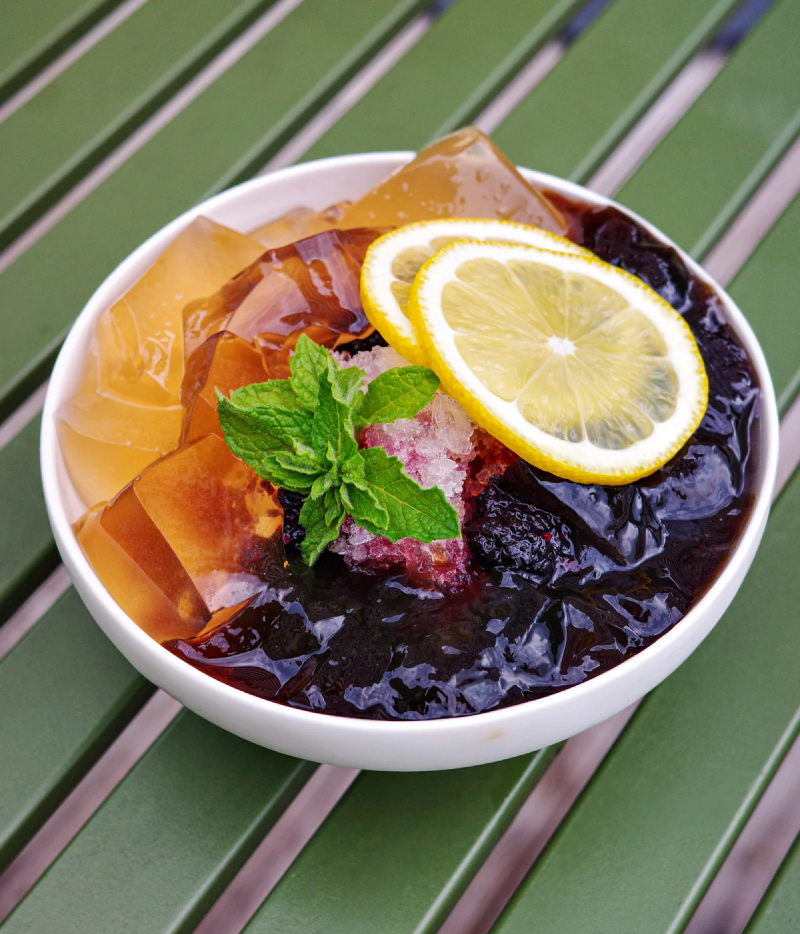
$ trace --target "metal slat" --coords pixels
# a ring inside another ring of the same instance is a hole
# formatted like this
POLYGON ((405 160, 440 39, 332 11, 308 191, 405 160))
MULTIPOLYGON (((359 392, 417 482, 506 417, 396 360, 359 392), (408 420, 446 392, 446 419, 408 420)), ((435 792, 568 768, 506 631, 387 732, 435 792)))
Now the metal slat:
POLYGON ((0 34, 0 101, 4 101, 20 87, 30 80, 58 56, 119 5, 119 0, 6 0, 3 7, 3 28, 0 34))
POLYGON ((44 504, 40 473, 36 468, 39 448, 40 419, 37 415, 11 442, 0 454, 0 500, 4 517, 0 530, 0 624, 4 621, 55 568, 59 562, 44 504))
POLYGON ((0 784, 0 870, 4 869, 153 690, 100 632, 74 590, 70 589, 11 652, 0 661, 0 747, 3 751, 2 780, 0 784))
POLYGON ((120 929, 121 918, 138 932, 189 933, 311 775, 317 766, 252 745, 185 711, 174 720, 4 923, 3 933, 57 931, 61 934, 103 934, 120 929))
POLYGON ((793 39, 800 26, 800 7, 791 0, 781 0, 763 19, 708 90, 636 174, 618 193, 619 200, 652 220, 694 255, 703 256, 708 252, 795 139, 800 129, 800 103, 795 89, 800 81, 800 61, 793 39), (664 179, 669 179, 671 190, 667 199, 663 192, 664 179))
POLYGON ((619 0, 602 13, 593 27, 565 53, 563 60, 493 133, 496 142, 513 161, 585 183, 661 93, 713 33, 734 5, 734 0, 705 0, 695 3, 643 3, 638 0, 619 0))
POLYGON ((551 38, 583 0, 508 0, 499 7, 480 0, 460 0, 444 12, 424 37, 386 76, 303 155, 304 161, 349 152, 420 148, 433 138, 471 121, 537 51, 551 38))
POLYGON ((5 246, 72 186, 231 41, 271 6, 273 0, 196 0, 190 6, 180 0, 150 0, 1 124, 0 148, 4 153, 4 184, 0 194, 0 246, 5 246), (87 88, 91 88, 91 106, 87 106, 87 88))
MULTIPOLYGON (((781 415, 787 411, 800 386, 800 328, 797 317, 797 307, 787 284, 794 288, 800 287, 800 282, 795 273, 797 266, 797 246, 800 236, 800 201, 796 201, 761 242, 754 256, 735 278, 734 293, 737 301, 745 311, 767 357, 778 397, 781 415)), ((795 185, 800 174, 800 159, 794 165, 795 185)), ((786 179, 782 182, 788 189, 791 180, 786 179)))
POLYGON ((488 766, 432 773, 363 773, 246 927, 247 934, 292 930, 354 934, 379 930, 384 934, 435 932, 539 777, 556 750, 549 750, 488 766))
POLYGON ((787 934, 796 930, 800 913, 800 843, 796 843, 786 860, 755 915, 746 929, 746 934, 787 934))

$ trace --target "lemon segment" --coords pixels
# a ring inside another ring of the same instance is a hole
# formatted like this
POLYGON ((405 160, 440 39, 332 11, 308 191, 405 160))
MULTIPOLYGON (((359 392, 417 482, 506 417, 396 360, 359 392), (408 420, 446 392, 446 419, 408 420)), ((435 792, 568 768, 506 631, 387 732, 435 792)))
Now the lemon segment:
POLYGON ((690 437, 703 417, 709 395, 704 364, 693 335, 683 318, 653 290, 634 277, 585 252, 569 254, 496 243, 458 242, 443 248, 422 266, 414 281, 408 303, 410 319, 427 364, 435 370, 445 388, 480 425, 529 462, 560 477, 584 483, 622 484, 647 476, 668 461, 690 437))
POLYGON ((408 301, 414 279, 421 266, 439 250, 455 241, 472 240, 522 244, 534 247, 565 252, 590 254, 567 239, 535 227, 507 221, 485 219, 444 219, 419 222, 401 227, 377 239, 367 251, 361 274, 361 299, 367 317, 394 349, 412 363, 423 364, 425 360, 408 316, 408 301))

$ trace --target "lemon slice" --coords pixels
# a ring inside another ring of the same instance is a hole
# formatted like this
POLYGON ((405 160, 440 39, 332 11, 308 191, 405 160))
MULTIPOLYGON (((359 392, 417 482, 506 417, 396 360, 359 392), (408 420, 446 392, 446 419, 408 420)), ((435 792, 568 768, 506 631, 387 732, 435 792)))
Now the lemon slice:
POLYGON ((502 220, 460 219, 455 218, 420 222, 401 227, 377 239, 367 251, 361 274, 361 300, 368 318, 396 351, 413 363, 425 363, 408 316, 407 305, 412 284, 419 268, 441 248, 455 241, 467 239, 521 244, 564 252, 588 253, 567 239, 535 227, 502 220))
POLYGON ((445 247, 423 265, 414 282, 409 301, 410 316, 428 364, 435 370, 445 388, 467 411, 474 420, 526 460, 558 476, 580 482, 623 484, 653 473, 680 449, 703 418, 709 390, 703 361, 688 325, 658 294, 633 276, 586 254, 570 255, 510 245, 461 242, 445 247))

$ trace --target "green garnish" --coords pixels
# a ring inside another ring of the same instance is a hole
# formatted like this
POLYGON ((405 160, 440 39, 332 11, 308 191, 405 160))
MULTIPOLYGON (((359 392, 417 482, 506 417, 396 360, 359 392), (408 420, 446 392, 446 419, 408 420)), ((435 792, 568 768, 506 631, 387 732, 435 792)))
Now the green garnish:
POLYGON ((423 488, 404 473, 402 462, 379 447, 359 449, 355 434, 368 425, 412 417, 431 401, 440 383, 431 369, 415 365, 387 370, 372 381, 365 394, 361 389, 365 373, 356 367, 341 369, 328 351, 303 335, 290 362, 291 378, 242 387, 227 398, 218 392, 218 413, 225 438, 232 452, 273 485, 306 495, 299 519, 307 534, 301 547, 304 560, 310 566, 328 544, 336 539, 347 514, 366 530, 394 541, 409 537, 425 542, 460 536, 458 515, 439 487, 423 488))

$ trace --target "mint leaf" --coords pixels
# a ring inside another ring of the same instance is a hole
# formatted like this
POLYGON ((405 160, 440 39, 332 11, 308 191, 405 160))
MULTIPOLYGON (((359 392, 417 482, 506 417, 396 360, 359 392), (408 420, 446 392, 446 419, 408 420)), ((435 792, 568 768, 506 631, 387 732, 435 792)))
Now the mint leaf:
POLYGON ((283 452, 300 455, 312 453, 313 420, 309 413, 302 409, 287 409, 275 407, 258 406, 251 408, 239 408, 233 399, 229 400, 218 393, 218 414, 225 439, 234 454, 255 469, 265 457, 283 452))
POLYGON ((319 475, 314 481, 311 487, 310 492, 311 498, 316 500, 323 496, 334 484, 334 473, 330 470, 324 474, 319 475))
POLYGON ((238 409, 249 409, 259 407, 275 407, 290 410, 300 410, 304 409, 291 385, 289 380, 271 380, 267 382, 252 384, 236 390, 231 394, 230 400, 238 409))
POLYGON ((299 339, 295 348, 295 352, 290 359, 291 377, 288 381, 302 406, 312 413, 316 407, 321 377, 332 368, 333 361, 326 349, 322 347, 303 334, 299 339))
POLYGON ((338 370, 334 364, 329 373, 333 390, 334 398, 352 407, 355 404, 360 404, 363 394, 360 390, 366 374, 357 367, 353 366, 338 370))
POLYGON ((368 522, 364 527, 375 534, 382 534, 393 542, 406 537, 413 538, 423 542, 460 537, 461 532, 457 512, 447 500, 440 488, 436 487, 425 489, 405 474, 402 464, 396 457, 387 455, 383 449, 376 447, 358 451, 364 462, 364 483, 387 512, 389 520, 388 527, 382 531, 377 531, 377 526, 363 513, 368 522))
POLYGON ((325 514, 326 522, 331 523, 340 512, 345 516, 345 512, 339 490, 335 488, 327 490, 323 500, 325 507, 325 514))
POLYGON ((312 427, 312 443, 315 451, 324 455, 332 466, 345 462, 357 452, 358 446, 354 436, 354 431, 349 406, 335 398, 330 374, 326 373, 320 378, 316 406, 313 416, 312 427))
POLYGON ((267 480, 275 486, 303 494, 310 494, 317 475, 312 474, 305 470, 297 469, 287 465, 281 455, 266 455, 254 468, 255 472, 264 479, 267 480))
POLYGON ((385 535, 389 525, 389 515, 387 510, 370 487, 365 482, 358 485, 345 482, 340 489, 343 502, 348 511, 353 517, 356 523, 375 535, 385 535))
POLYGON ((355 418, 357 428, 377 423, 387 423, 406 418, 411 418, 432 401, 439 384, 439 380, 435 373, 428 368, 420 366, 408 366, 389 369, 375 378, 370 384, 355 418))
POLYGON ((327 510, 324 500, 317 500, 307 499, 300 512, 299 519, 306 532, 305 538, 301 546, 301 551, 305 561, 308 565, 312 565, 324 548, 338 537, 340 529, 345 517, 345 513, 340 504, 339 512, 327 510))

